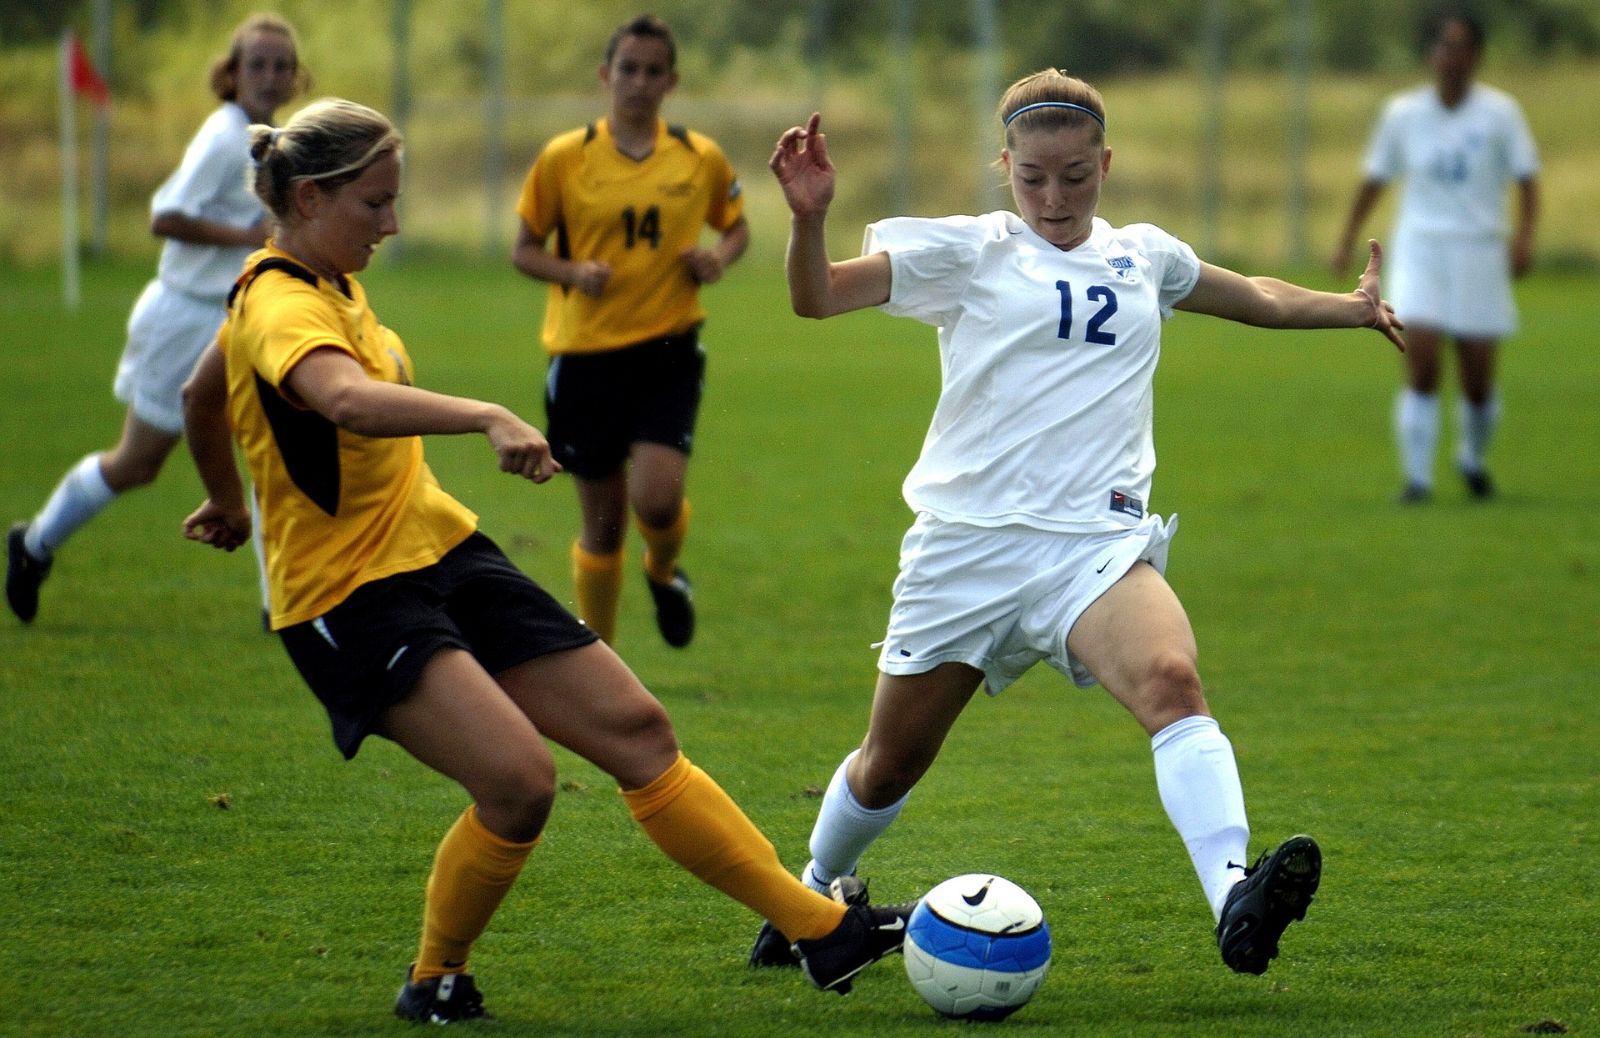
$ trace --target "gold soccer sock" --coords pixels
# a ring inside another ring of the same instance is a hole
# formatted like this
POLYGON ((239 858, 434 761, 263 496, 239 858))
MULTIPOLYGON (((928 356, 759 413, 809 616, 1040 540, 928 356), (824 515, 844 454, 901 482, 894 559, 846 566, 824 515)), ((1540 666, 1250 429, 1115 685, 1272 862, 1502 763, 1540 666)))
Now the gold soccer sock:
POLYGON ((673 765, 644 788, 621 791, 634 819, 667 856, 706 883, 758 912, 792 941, 817 938, 832 932, 844 918, 845 906, 811 890, 784 869, 772 845, 715 782, 681 753, 673 765))
POLYGON ((492 834, 478 818, 476 807, 470 805, 441 840, 427 884, 421 943, 412 977, 413 982, 464 970, 472 946, 515 881, 536 841, 513 843, 492 834))
POLYGON ((688 530, 691 508, 686 498, 681 504, 679 514, 671 526, 659 529, 645 525, 642 520, 637 520, 637 526, 647 545, 644 560, 646 575, 655 583, 663 585, 671 583, 676 573, 677 562, 688 530))
POLYGON ((624 552, 620 551, 609 555, 592 553, 582 547, 581 543, 573 542, 572 554, 575 591, 579 617, 601 638, 609 644, 614 638, 621 585, 624 552))

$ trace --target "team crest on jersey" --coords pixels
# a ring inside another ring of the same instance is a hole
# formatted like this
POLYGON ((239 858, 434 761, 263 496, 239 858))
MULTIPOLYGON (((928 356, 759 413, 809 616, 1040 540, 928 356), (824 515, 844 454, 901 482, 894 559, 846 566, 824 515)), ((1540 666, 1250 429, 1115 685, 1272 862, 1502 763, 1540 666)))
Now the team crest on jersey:
POLYGON ((1130 281, 1137 280, 1137 272, 1136 263, 1132 256, 1124 254, 1107 257, 1107 262, 1118 279, 1124 281, 1130 281))

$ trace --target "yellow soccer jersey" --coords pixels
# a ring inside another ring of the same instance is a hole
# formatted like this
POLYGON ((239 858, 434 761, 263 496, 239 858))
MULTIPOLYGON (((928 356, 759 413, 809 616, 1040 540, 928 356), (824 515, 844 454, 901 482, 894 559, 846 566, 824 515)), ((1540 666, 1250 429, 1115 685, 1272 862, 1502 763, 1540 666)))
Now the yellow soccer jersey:
POLYGON ((245 454, 260 504, 274 630, 309 620, 328 612, 364 583, 431 565, 476 530, 477 516, 442 490, 424 460, 421 437, 366 437, 342 429, 294 400, 283 381, 298 362, 315 349, 330 347, 351 354, 374 380, 411 385, 412 364, 399 337, 377 321, 358 282, 347 277, 349 293, 309 273, 291 257, 270 245, 248 258, 217 342, 226 359, 229 425, 245 454))
POLYGON ((554 254, 564 259, 606 262, 613 268, 604 293, 597 299, 565 286, 550 285, 541 341, 552 354, 604 351, 686 331, 705 319, 696 285, 679 253, 697 244, 704 224, 721 233, 734 226, 743 215, 743 202, 736 176, 719 146, 707 136, 660 122, 653 153, 640 162, 619 152, 604 119, 552 139, 527 174, 517 206, 518 214, 534 236, 542 240, 555 236, 554 254))

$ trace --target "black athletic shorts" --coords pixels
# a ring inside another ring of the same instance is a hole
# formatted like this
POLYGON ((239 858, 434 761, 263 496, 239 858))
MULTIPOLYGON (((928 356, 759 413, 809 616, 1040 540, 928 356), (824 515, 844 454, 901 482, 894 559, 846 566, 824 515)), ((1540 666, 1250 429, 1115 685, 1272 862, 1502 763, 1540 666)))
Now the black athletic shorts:
POLYGON ((702 393, 705 359, 696 328, 685 333, 597 353, 559 354, 551 360, 546 381, 547 434, 555 457, 571 475, 597 479, 613 475, 623 467, 633 443, 644 442, 666 445, 689 455, 702 393))
POLYGON ((329 714, 335 742, 346 758, 353 758, 385 709, 406 698, 429 659, 440 650, 453 647, 468 650, 491 676, 538 656, 588 645, 598 637, 507 559, 489 537, 476 532, 430 567, 368 582, 322 617, 282 629, 278 632, 293 663, 329 714))

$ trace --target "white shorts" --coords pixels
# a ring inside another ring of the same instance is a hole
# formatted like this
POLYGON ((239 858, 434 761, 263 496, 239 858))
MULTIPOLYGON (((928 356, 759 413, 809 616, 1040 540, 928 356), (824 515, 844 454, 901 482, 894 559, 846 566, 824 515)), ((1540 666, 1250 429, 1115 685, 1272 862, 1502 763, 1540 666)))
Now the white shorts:
POLYGON ((211 344, 225 316, 225 300, 207 300, 181 293, 154 279, 142 292, 129 318, 126 344, 118 365, 113 387, 116 398, 128 405, 138 418, 165 432, 180 436, 184 430, 181 389, 205 348, 211 344))
POLYGON ((1084 688, 1098 680, 1066 649, 1069 632, 1083 612, 1141 559, 1163 573, 1177 520, 1148 515, 1132 529, 1070 535, 1017 526, 987 528, 943 521, 920 513, 904 539, 887 636, 881 647, 879 670, 890 675, 919 674, 947 662, 961 662, 983 671, 989 695, 997 694, 1042 659, 1084 688))
POLYGON ((1508 247, 1499 237, 1464 237, 1410 232, 1399 235, 1393 244, 1391 261, 1385 268, 1386 293, 1401 320, 1409 326, 1434 329, 1456 338, 1499 339, 1513 334, 1517 327, 1517 312, 1511 286, 1508 247))

